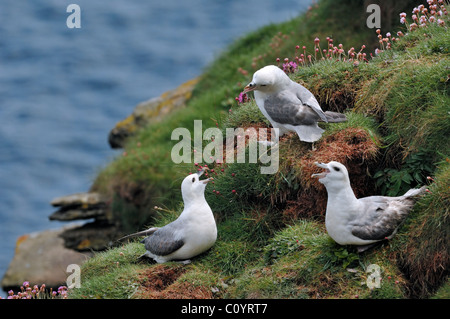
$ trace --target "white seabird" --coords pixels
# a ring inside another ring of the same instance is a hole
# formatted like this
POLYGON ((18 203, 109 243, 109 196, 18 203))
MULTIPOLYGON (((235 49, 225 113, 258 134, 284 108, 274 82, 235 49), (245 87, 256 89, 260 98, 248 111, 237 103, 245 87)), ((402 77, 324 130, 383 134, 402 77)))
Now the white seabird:
POLYGON ((320 139, 324 130, 318 126, 317 122, 328 122, 333 123, 347 121, 345 115, 337 112, 323 111, 313 94, 303 86, 293 81, 278 67, 274 65, 268 65, 255 72, 252 80, 244 89, 243 93, 254 91, 255 100, 259 108, 265 117, 269 120, 273 127, 280 129, 276 139, 289 131, 295 131, 299 137, 301 141, 310 142, 314 142, 320 139))
POLYGON ((149 257, 153 259, 158 263, 162 263, 173 260, 180 261, 185 264, 189 263, 191 258, 205 252, 213 246, 217 237, 217 230, 215 220, 211 209, 205 199, 204 192, 207 184, 210 179, 200 180, 200 176, 204 173, 204 169, 196 173, 188 175, 183 181, 181 185, 181 189, 184 205, 184 209, 177 219, 161 228, 153 227, 143 231, 123 237, 122 239, 139 236, 148 236, 142 241, 147 251, 143 256, 149 257))
POLYGON ((418 197, 426 191, 425 185, 419 189, 411 189, 402 196, 395 197, 379 196, 371 196, 357 199, 351 187, 347 169, 344 165, 338 162, 331 161, 327 164, 321 163, 314 163, 318 166, 326 170, 319 174, 313 174, 312 177, 318 177, 320 183, 324 184, 327 190, 328 196, 325 221, 326 229, 332 239, 341 245, 357 245, 359 252, 366 250, 375 243, 385 239, 391 239, 396 233, 398 228, 405 219, 413 207, 418 197))

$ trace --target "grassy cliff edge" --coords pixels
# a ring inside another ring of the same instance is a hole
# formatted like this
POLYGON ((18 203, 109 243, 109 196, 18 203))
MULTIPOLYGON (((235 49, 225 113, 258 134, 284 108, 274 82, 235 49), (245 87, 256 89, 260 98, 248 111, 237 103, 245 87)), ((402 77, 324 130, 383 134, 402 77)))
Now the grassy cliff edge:
MULTIPOLYGON (((267 26, 238 40, 204 71, 186 108, 178 110, 161 122, 149 125, 127 141, 124 153, 101 171, 92 188, 111 197, 111 212, 133 231, 149 225, 163 225, 175 219, 182 209, 179 185, 182 178, 195 169, 194 164, 175 165, 171 162, 170 151, 175 142, 170 139, 170 132, 177 127, 193 128, 193 120, 203 119, 203 127, 269 127, 253 101, 234 101, 254 71, 267 64, 296 62, 291 78, 308 88, 316 97, 324 110, 346 112, 350 121, 339 124, 323 124, 326 132, 314 151, 294 135, 287 135, 280 140, 280 170, 274 175, 259 175, 260 163, 213 164, 215 183, 207 187, 206 198, 216 216, 219 236, 214 247, 185 266, 174 263, 155 265, 137 261, 145 248, 137 242, 127 243, 97 254, 82 265, 82 288, 69 290, 69 298, 430 298, 448 298, 449 234, 449 138, 450 133, 449 58, 450 39, 447 14, 432 22, 429 15, 425 26, 414 28, 412 19, 403 26, 393 22, 390 26, 402 31, 401 35, 389 29, 379 33, 366 28, 360 32, 355 31, 365 23, 365 8, 360 1, 324 1, 296 18, 283 24, 267 26), (323 226, 326 192, 322 186, 309 178, 315 161, 339 160, 352 168, 351 180, 358 197, 381 193, 394 196, 419 185, 430 184, 430 193, 421 199, 396 237, 363 254, 357 254, 352 247, 341 247, 330 239, 323 226), (374 281, 372 264, 380 268, 381 282, 374 281), (137 203, 133 197, 137 192, 144 200, 137 203), (347 28, 340 26, 348 18, 347 28), (370 54, 376 46, 378 54, 370 54)), ((411 11, 416 1, 406 1, 395 15, 411 11)), ((379 1, 382 7, 390 2, 379 1)))

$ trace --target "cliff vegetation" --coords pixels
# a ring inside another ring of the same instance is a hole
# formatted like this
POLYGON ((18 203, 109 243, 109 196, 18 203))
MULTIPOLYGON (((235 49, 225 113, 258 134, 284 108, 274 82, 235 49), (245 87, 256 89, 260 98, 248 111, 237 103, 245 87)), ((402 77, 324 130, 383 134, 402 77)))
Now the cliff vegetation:
POLYGON ((159 265, 137 260, 145 250, 138 241, 127 242, 97 254, 82 265, 82 288, 69 290, 70 298, 449 298, 448 269, 450 261, 449 177, 450 133, 449 59, 450 37, 446 2, 423 3, 428 12, 411 13, 421 4, 416 0, 393 4, 389 1, 378 1, 383 10, 381 30, 366 28, 365 2, 359 1, 323 0, 293 20, 264 27, 237 40, 214 61, 201 75, 187 104, 159 121, 140 129, 127 139, 122 154, 100 171, 91 189, 109 198, 109 209, 121 225, 124 233, 131 233, 152 225, 161 226, 175 219, 182 210, 180 183, 185 176, 199 168, 194 164, 173 164, 170 155, 174 143, 170 137, 174 128, 183 127, 193 130, 194 120, 203 120, 203 127, 235 128, 270 127, 251 97, 239 95, 256 70, 268 64, 278 64, 294 80, 305 86, 315 95, 323 110, 345 112, 349 121, 337 124, 320 124, 327 131, 313 148, 291 133, 280 139, 280 166, 277 174, 259 175, 261 163, 208 164, 214 183, 206 187, 206 198, 217 219, 218 239, 213 248, 186 265, 171 263, 159 265), (314 162, 325 162, 338 160, 349 168, 352 185, 357 197, 379 194, 394 196, 418 186, 429 185, 429 192, 418 203, 397 236, 360 255, 351 247, 337 245, 327 234, 323 223, 327 196, 325 187, 309 177, 317 171, 314 162), (371 265, 378 265, 381 272, 380 287, 371 286, 371 265))

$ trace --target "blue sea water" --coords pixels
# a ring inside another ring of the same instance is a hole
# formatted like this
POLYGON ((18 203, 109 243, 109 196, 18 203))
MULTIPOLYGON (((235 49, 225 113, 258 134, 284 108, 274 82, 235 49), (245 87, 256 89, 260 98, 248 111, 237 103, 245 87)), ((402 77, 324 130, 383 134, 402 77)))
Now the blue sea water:
POLYGON ((49 221, 48 216, 54 211, 49 202, 56 197, 88 190, 97 172, 118 154, 108 146, 107 135, 116 123, 130 114, 137 103, 158 95, 196 76, 232 41, 266 24, 288 20, 306 9, 312 0, 235 0, 221 1, 193 0, 135 1, 119 0, 99 1, 77 0, 1 0, 0 5, 0 279, 4 274, 14 254, 15 242, 19 236, 32 232, 61 227, 62 223, 49 221), (68 29, 66 8, 71 3, 79 4, 81 11, 81 29, 68 29))

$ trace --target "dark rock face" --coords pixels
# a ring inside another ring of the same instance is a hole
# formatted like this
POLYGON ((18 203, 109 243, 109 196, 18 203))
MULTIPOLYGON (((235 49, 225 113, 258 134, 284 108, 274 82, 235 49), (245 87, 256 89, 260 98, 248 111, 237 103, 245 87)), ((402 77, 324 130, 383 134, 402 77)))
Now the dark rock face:
POLYGON ((89 193, 80 193, 56 198, 50 202, 53 207, 59 207, 59 209, 48 217, 51 220, 68 221, 93 218, 102 220, 107 219, 106 214, 106 207, 107 209, 106 199, 97 193, 87 192, 89 193))
POLYGON ((63 232, 59 235, 64 241, 64 246, 71 249, 82 252, 91 250, 98 251, 105 249, 106 247, 113 246, 120 232, 117 226, 110 223, 99 221, 94 221, 72 229, 63 232))
POLYGON ((112 245, 120 232, 119 228, 109 214, 108 203, 106 198, 100 194, 95 192, 87 192, 73 194, 53 199, 50 203, 55 207, 60 208, 48 217, 52 220, 67 221, 93 219, 95 221, 88 222, 78 227, 75 227, 61 233, 60 236, 64 241, 65 247, 79 251, 100 250, 112 245))

